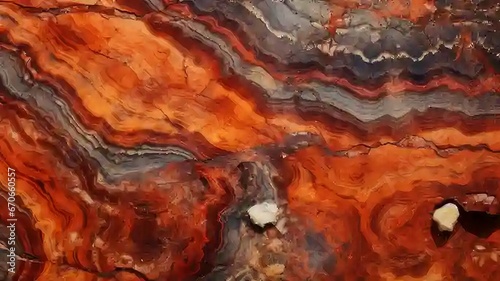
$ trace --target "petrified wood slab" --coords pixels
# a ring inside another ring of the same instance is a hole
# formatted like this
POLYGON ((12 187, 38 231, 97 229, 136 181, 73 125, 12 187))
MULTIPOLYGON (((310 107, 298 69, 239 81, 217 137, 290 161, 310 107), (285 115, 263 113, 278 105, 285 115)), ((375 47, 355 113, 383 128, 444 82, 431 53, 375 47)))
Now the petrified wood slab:
POLYGON ((44 281, 75 280, 241 281, 246 280, 328 281, 335 280, 497 280, 500 275, 500 116, 500 6, 496 0, 396 0, 392 1, 260 0, 0 0, 0 280, 44 281), (456 204, 460 215, 452 231, 439 231, 432 212, 448 203, 456 204), (263 227, 246 211, 264 201, 278 205, 278 215, 263 227), (15 201, 15 211, 8 210, 15 201))

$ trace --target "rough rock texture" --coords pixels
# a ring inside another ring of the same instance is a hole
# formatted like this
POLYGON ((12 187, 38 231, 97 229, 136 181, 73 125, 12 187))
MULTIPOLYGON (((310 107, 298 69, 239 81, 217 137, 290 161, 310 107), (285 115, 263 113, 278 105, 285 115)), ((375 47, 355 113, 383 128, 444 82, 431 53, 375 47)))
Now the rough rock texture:
POLYGON ((29 281, 80 280, 236 281, 251 280, 323 281, 340 280, 498 280, 500 245, 500 63, 500 6, 496 0, 184 0, 1 0, 0 11, 0 279, 29 281), (8 167, 16 170, 17 265, 15 274, 7 273, 5 265, 8 232, 8 167), (277 225, 260 228, 253 225, 246 211, 253 205, 265 201, 277 203, 281 213, 277 225), (460 216, 453 232, 441 234, 431 217, 434 210, 450 202, 459 205, 460 216))

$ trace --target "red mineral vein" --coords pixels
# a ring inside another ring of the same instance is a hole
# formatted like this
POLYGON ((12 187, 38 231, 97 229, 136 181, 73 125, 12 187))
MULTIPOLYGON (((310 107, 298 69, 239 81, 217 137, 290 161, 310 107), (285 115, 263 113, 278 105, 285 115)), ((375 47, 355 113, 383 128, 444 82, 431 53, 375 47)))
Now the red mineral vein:
MULTIPOLYGON (((37 78, 53 83, 59 87, 85 125, 99 131, 118 132, 112 135, 102 134, 111 141, 128 146, 140 143, 147 139, 151 142, 169 143, 172 137, 180 136, 186 138, 193 133, 202 135, 209 143, 223 150, 235 151, 280 139, 286 132, 309 131, 323 135, 331 145, 337 149, 347 148, 359 143, 359 139, 346 134, 327 131, 322 124, 315 122, 305 122, 293 112, 274 114, 272 118, 265 118, 257 110, 258 105, 224 84, 218 73, 219 63, 191 44, 190 53, 183 53, 183 47, 171 37, 158 38, 147 31, 147 27, 139 21, 114 18, 106 19, 95 13, 81 13, 58 15, 56 21, 49 13, 44 20, 4 6, 1 10, 22 24, 16 25, 4 24, 12 43, 30 45, 28 51, 40 69, 37 78), (151 138, 147 131, 172 136, 162 139, 151 138), (49 44, 30 44, 40 40, 48 40, 49 44), (139 54, 133 46, 144 46, 139 54), (124 35, 119 39, 115 36, 116 32, 124 35), (223 112, 212 108, 224 108, 223 112), (27 26, 32 26, 32 31, 28 31, 27 26), (81 59, 69 59, 76 56, 81 59), (91 34, 84 30, 92 30, 91 34)), ((486 132, 470 136, 450 128, 422 132, 418 134, 439 145, 490 144, 493 149, 500 147, 494 132, 486 132)), ((195 138, 187 141, 202 144, 204 140, 195 138)))
MULTIPOLYGON (((490 91, 495 92, 499 90, 500 75, 488 73, 473 81, 462 81, 454 77, 443 74, 434 78, 424 85, 419 85, 403 79, 395 79, 382 83, 384 84, 375 88, 367 89, 361 85, 351 82, 347 78, 331 76, 317 70, 305 71, 300 71, 299 75, 295 71, 285 72, 281 72, 277 70, 275 66, 258 60, 255 56, 238 38, 233 32, 217 23, 217 21, 208 16, 197 16, 192 13, 186 4, 169 5, 169 10, 182 11, 184 15, 194 18, 206 24, 213 31, 226 37, 233 47, 241 54, 243 59, 249 63, 263 67, 276 79, 283 81, 290 81, 296 84, 300 84, 309 81, 320 81, 340 86, 349 89, 361 97, 374 98, 386 95, 395 95, 410 91, 425 92, 444 87, 472 96, 477 96, 490 91)), ((332 22, 327 28, 336 28, 342 24, 336 23, 331 27, 332 22)), ((339 21, 332 18, 333 22, 339 21)), ((417 3, 414 7, 420 7, 417 3)), ((390 8, 386 11, 393 11, 390 8)), ((482 53, 477 51, 478 55, 482 53)))

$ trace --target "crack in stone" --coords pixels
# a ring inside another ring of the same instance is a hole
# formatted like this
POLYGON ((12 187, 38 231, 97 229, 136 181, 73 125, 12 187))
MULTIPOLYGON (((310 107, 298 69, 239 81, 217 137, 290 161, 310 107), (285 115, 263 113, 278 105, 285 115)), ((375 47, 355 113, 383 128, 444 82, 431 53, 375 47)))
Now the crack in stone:
POLYGON ((55 16, 66 14, 86 12, 94 12, 103 13, 108 15, 112 15, 123 18, 132 19, 140 19, 155 11, 152 11, 143 15, 139 14, 126 10, 118 8, 105 6, 101 5, 91 5, 77 4, 69 6, 62 8, 40 8, 27 5, 20 3, 5 1, 0 0, 0 4, 14 5, 27 12, 31 14, 36 14, 49 13, 55 16))
POLYGON ((466 144, 457 146, 449 145, 437 145, 432 141, 426 139, 420 136, 414 135, 409 135, 397 141, 385 142, 371 145, 363 144, 359 144, 352 146, 348 149, 344 150, 331 151, 339 156, 352 158, 357 156, 369 154, 372 150, 388 146, 392 146, 401 148, 420 149, 430 149, 434 151, 438 157, 446 158, 461 151, 479 151, 484 150, 495 154, 500 153, 500 150, 491 149, 487 144, 482 144, 474 145, 466 144))

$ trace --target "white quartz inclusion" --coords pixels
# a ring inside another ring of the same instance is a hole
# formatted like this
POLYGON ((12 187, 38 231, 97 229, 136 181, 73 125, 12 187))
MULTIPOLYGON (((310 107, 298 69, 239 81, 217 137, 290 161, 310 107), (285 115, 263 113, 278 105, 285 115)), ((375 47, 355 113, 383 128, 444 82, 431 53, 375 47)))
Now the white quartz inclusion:
POLYGON ((457 206, 452 203, 448 203, 443 206, 435 210, 433 214, 432 219, 437 223, 439 231, 449 231, 449 232, 453 231, 454 227, 456 224, 458 220, 459 216, 459 210, 457 206))
POLYGON ((252 222, 258 226, 263 227, 267 224, 272 223, 270 224, 275 224, 277 221, 278 211, 278 207, 275 203, 269 202, 265 202, 263 203, 257 204, 248 209, 248 213, 252 222))

